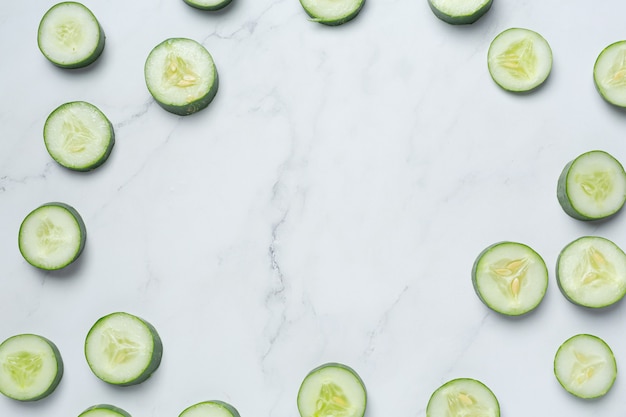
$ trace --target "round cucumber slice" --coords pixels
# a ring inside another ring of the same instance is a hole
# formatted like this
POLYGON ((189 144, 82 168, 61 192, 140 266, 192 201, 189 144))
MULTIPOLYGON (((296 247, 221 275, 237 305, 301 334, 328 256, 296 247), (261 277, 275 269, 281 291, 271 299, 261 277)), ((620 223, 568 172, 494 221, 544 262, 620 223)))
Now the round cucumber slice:
POLYGON ((558 180, 557 191, 557 198, 564 211, 573 218, 580 220, 597 220, 607 218, 620 211, 626 201, 626 173, 620 162, 605 151, 595 150, 583 154, 566 164, 558 180))
POLYGON ((484 384, 477 380, 469 378, 458 378, 447 382, 434 391, 429 400, 426 411, 426 417, 463 417, 467 416, 500 417, 500 408, 498 400, 492 391, 484 384))
POLYGON ((67 204, 58 202, 50 202, 42 205, 28 214, 21 224, 18 236, 18 244, 21 254, 28 263, 43 270, 57 270, 66 267, 78 259, 84 248, 86 240, 86 227, 79 213, 72 207, 67 204))
POLYGON ((81 413, 78 417, 132 417, 129 413, 122 409, 113 405, 107 404, 99 404, 88 408, 81 413))
POLYGON ((584 236, 568 244, 560 253, 557 260, 556 272, 557 282, 562 294, 571 302, 578 305, 591 308, 600 308, 610 306, 621 300, 626 293, 626 254, 613 242, 605 238, 594 236, 584 236))
POLYGON ((45 146, 51 157, 59 164, 69 169, 77 171, 87 171, 95 169, 104 163, 111 153, 115 140, 113 127, 109 120, 95 105, 82 101, 76 101, 63 104, 55 109, 48 117, 45 123, 43 134, 45 146))
POLYGON ((541 256, 527 245, 515 242, 499 242, 489 246, 480 253, 474 263, 472 270, 472 282, 479 299, 489 308, 504 315, 517 316, 527 313, 536 308, 544 298, 548 285, 548 271, 545 263, 541 256))
POLYGON ((145 381, 158 369, 162 356, 162 342, 156 330, 151 324, 139 317, 123 312, 116 312, 100 318, 89 331, 85 343, 85 355, 89 366, 94 374, 100 379, 110 384, 121 386, 135 385, 145 381))
POLYGON ((626 107, 626 40, 622 40, 611 44, 602 50, 595 62, 593 72, 594 82, 597 90, 603 99, 613 105, 620 107, 626 107))
POLYGON ((310 16, 312 21, 331 26, 336 26, 347 22, 355 18, 359 13, 365 4, 365 0, 299 0, 306 13, 310 16))
POLYGON ((301 417, 364 417, 367 401, 367 395, 365 386, 359 375, 351 368, 345 365, 337 363, 326 363, 314 369, 307 374, 300 387, 297 398, 297 406, 301 417))
POLYGON ((87 66, 96 61, 103 51, 105 43, 105 34, 99 22, 91 11, 81 3, 70 1, 65 1, 52 6, 44 15, 40 22, 38 30, 38 47, 45 57, 55 65, 64 68, 79 68, 87 66))
POLYGON ((601 397, 607 394, 613 385, 617 375, 617 367, 615 358, 612 351, 605 341, 596 336, 585 334, 578 334, 565 341, 557 350, 554 360, 554 373, 560 385, 568 392, 577 397, 588 399, 601 397))
POLYGON ((149 54, 145 64, 144 71, 146 84, 150 93, 159 105, 169 112, 179 115, 189 115, 206 108, 214 98, 218 89, 218 73, 212 57, 208 51, 200 44, 193 40, 185 38, 170 38, 157 45, 149 54))
POLYGON ((178 417, 240 417, 240 415, 236 409, 231 405, 225 402, 217 400, 212 400, 199 403, 191 406, 184 410, 178 417))
POLYGON ((35 401, 46 397, 54 391, 62 378, 63 372, 63 362, 59 350, 53 342, 41 336, 33 334, 21 334, 6 339, 0 346, 0 392, 7 397, 21 401, 35 401))
POLYGON ((488 50, 488 68, 491 76, 495 83, 505 90, 513 92, 528 92, 543 84, 550 74, 552 67, 552 51, 547 41, 537 32, 523 28, 510 28, 497 35, 492 41, 488 50))
POLYGON ((434 14, 440 19, 448 23, 456 25, 467 24, 471 24, 475 22, 486 13, 491 8, 492 0, 428 0, 429 5, 434 14))
POLYGON ((201 10, 214 11, 222 9, 229 5, 233 0, 184 0, 185 3, 193 7, 201 10))

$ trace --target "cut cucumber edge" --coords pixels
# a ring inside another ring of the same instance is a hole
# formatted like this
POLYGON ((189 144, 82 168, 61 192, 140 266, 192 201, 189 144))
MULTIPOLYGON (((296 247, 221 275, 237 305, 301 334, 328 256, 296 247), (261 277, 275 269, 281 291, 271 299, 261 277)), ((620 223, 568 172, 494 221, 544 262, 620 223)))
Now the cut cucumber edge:
POLYGON ((91 10, 81 3, 72 1, 63 1, 52 6, 44 15, 39 24, 37 38, 38 47, 45 58, 53 64, 61 68, 70 69, 84 68, 95 62, 101 55, 105 46, 105 34, 101 25, 91 10), (65 32, 72 33, 81 30, 80 36, 92 38, 90 43, 79 45, 74 44, 70 47, 66 46, 65 42, 76 41, 75 39, 58 39, 56 24, 72 24, 72 22, 62 21, 64 12, 71 15, 75 18, 84 19, 78 30, 78 26, 65 32), (81 54, 76 54, 76 49, 82 49, 81 54), (90 33, 84 33, 85 27, 90 33))
POLYGON ((598 56, 594 64, 593 73, 594 84, 598 92, 603 99, 610 104, 620 108, 626 108, 626 40, 620 40, 609 45, 602 50, 598 56))
POLYGON ((549 279, 548 270, 544 260, 537 252, 527 245, 518 242, 502 241, 489 246, 479 253, 473 264, 471 275, 474 289, 478 297, 485 306, 498 313, 508 316, 520 316, 528 313, 537 308, 545 296, 548 286, 549 279))
POLYGON ((606 151, 594 150, 582 154, 566 164, 558 179, 557 186, 557 198, 564 212, 576 220, 590 221, 606 219, 618 213, 623 207, 626 200, 626 173, 620 162, 606 151))
POLYGON ((344 410, 348 407, 351 417, 363 417, 367 407, 367 392, 364 382, 355 370, 348 366, 337 362, 329 362, 315 368, 306 375, 302 382, 297 395, 297 407, 301 417, 310 417, 327 415, 322 409, 332 402, 331 407, 338 407, 344 410), (321 394, 329 398, 320 398, 321 394))
POLYGON ((617 376, 617 365, 613 352, 607 343, 599 337, 588 334, 578 334, 564 341, 555 353, 553 372, 559 384, 569 393, 579 398, 586 399, 592 399, 601 397, 607 394, 613 386, 617 376))
POLYGON ((109 404, 97 404, 86 409, 77 417, 89 417, 92 415, 99 417, 102 417, 103 413, 108 417, 131 417, 131 415, 126 411, 116 406, 109 404))
MULTIPOLYGON (((429 6, 436 17, 445 22, 454 25, 463 25, 475 23, 475 22, 489 11, 493 2, 492 0, 481 1, 475 8, 469 10, 465 7, 460 10, 446 10, 444 3, 446 1, 438 0, 428 0, 429 6)), ((457 2, 448 2, 451 3, 459 3, 457 2)), ((450 7, 454 8, 455 4, 450 7)))
POLYGON ((24 259, 30 264, 40 269, 50 271, 57 270, 67 267, 79 258, 85 247, 87 234, 85 224, 78 211, 68 204, 60 202, 50 202, 42 205, 30 212, 21 223, 18 235, 18 248, 24 259), (55 221, 50 220, 49 215, 55 215, 55 221), (60 256, 59 260, 52 260, 52 256, 60 256), (64 252, 59 254, 59 250, 64 252))
POLYGON ((500 406, 496 396, 484 383, 472 378, 458 378, 446 382, 434 391, 429 399, 426 410, 426 417, 447 417, 451 415, 480 415, 482 417, 500 417, 500 406), (454 411, 463 411, 463 414, 454 411))
POLYGON ((70 170, 84 172, 93 170, 104 164, 110 155, 115 143, 115 133, 112 124, 102 111, 93 104, 82 101, 64 103, 52 111, 46 120, 43 131, 44 143, 49 154, 58 164, 70 170))
POLYGON ((593 309, 605 308, 620 302, 626 294, 626 255, 620 247, 610 240, 602 237, 594 236, 583 236, 571 242, 562 249, 558 256, 556 264, 556 279, 559 290, 566 299, 576 305, 593 309), (611 256, 607 256, 606 250, 612 251, 611 256), (601 250, 597 248, 598 244, 602 246, 601 250), (576 276, 582 272, 584 276, 576 276))
POLYGON ((493 81, 504 90, 514 93, 528 93, 543 85, 550 75, 552 67, 552 51, 547 41, 538 33, 532 30, 524 28, 509 28, 498 34, 492 41, 489 47, 487 55, 488 70, 493 81))
POLYGON ((192 7, 200 10, 209 11, 217 11, 223 9, 232 3, 232 0, 183 0, 186 4, 192 7))
POLYGON ((0 346, 0 392, 7 397, 15 400, 24 402, 37 401, 47 397, 53 393, 61 381, 64 371, 63 361, 59 350, 53 342, 42 336, 34 334, 19 334, 6 339, 0 346), (7 364, 6 356, 11 354, 19 356, 13 359, 18 362, 22 360, 29 360, 28 368, 32 368, 32 361, 37 360, 38 364, 38 371, 36 375, 32 375, 32 371, 25 369, 26 365, 20 367, 20 363, 7 364), (21 387, 16 385, 24 385, 30 382, 30 386, 38 382, 36 378, 41 377, 42 373, 49 373, 48 377, 44 380, 41 388, 32 392, 25 391, 26 387, 21 387), (30 349, 17 347, 11 348, 18 343, 25 343, 31 345, 30 349), (19 375, 12 376, 6 373, 12 365, 12 371, 19 375), (21 378, 21 382, 16 384, 15 377, 21 378))
POLYGON ((179 417, 240 417, 239 412, 229 403, 219 400, 210 400, 201 402, 188 407, 180 413, 179 417))
POLYGON ((126 312, 114 312, 98 319, 89 331, 85 340, 84 352, 88 365, 96 377, 109 384, 119 386, 128 386, 140 384, 148 379, 159 367, 162 359, 163 347, 161 339, 155 327, 144 319, 126 312), (104 348, 101 344, 103 339, 107 339, 110 344, 104 348), (110 331, 105 338, 103 332, 110 331), (111 347, 111 343, 117 345, 111 347), (130 326, 135 328, 131 331, 130 326), (106 352, 108 358, 104 357, 106 352))
POLYGON ((342 0, 341 3, 342 8, 337 7, 337 2, 328 0, 300 0, 301 5, 309 17, 311 21, 323 24, 329 26, 338 26, 353 20, 360 12, 364 6, 366 0, 342 0), (334 6, 339 11, 332 11, 334 6))

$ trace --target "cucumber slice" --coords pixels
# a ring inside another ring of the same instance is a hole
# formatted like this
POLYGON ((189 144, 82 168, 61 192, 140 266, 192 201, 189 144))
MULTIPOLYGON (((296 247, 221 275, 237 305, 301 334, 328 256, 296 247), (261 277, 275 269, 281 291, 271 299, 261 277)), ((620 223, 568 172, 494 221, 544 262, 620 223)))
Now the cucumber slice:
POLYGON ((21 334, 6 339, 0 346, 0 392, 7 397, 21 401, 35 401, 46 397, 54 391, 62 378, 63 372, 63 362, 59 351, 53 342, 41 336, 33 334, 21 334))
POLYGON ((207 107, 216 95, 218 88, 218 74, 212 56, 202 45, 193 40, 185 38, 170 38, 157 45, 150 53, 146 61, 144 69, 145 79, 149 92, 153 97, 165 110, 178 115, 189 115, 207 107))
POLYGON ((43 270, 56 270, 61 269, 69 265, 79 258, 84 248, 86 240, 86 227, 79 213, 72 207, 64 203, 56 202, 50 202, 42 205, 28 214, 21 224, 18 236, 18 244, 21 254, 28 263, 43 270))
POLYGON ((605 341, 596 336, 585 334, 578 334, 565 341, 557 350, 554 360, 554 373, 561 386, 568 392, 577 397, 588 399, 604 396, 612 387, 617 375, 617 365, 612 351, 605 341))
POLYGON ((605 238, 594 236, 584 236, 568 244, 560 253, 557 260, 556 271, 557 283, 563 295, 574 304, 591 308, 602 308, 614 304, 623 298, 626 293, 626 254, 613 242, 605 238))
POLYGON ((426 417, 465 417, 469 416, 492 417, 500 417, 500 408, 498 400, 492 391, 484 384, 477 380, 469 378, 458 378, 447 382, 434 391, 428 402, 426 412, 426 417))
POLYGON ((234 407, 226 402, 215 400, 198 403, 187 408, 178 417, 240 417, 240 415, 234 407))
POLYGON ((81 413, 78 417, 132 417, 129 413, 122 409, 118 407, 108 404, 99 404, 88 408, 81 413))
POLYGON ((597 220, 609 217, 620 211, 626 201, 626 174, 620 162, 605 151, 595 150, 583 154, 566 164, 558 180, 557 191, 557 198, 564 211, 573 218, 581 220, 597 220))
POLYGON ((475 22, 486 13, 491 8, 492 0, 428 0, 429 5, 434 14, 440 19, 448 23, 456 25, 467 24, 471 24, 475 22))
POLYGON ((347 22, 355 18, 359 13, 365 4, 365 0, 299 0, 306 13, 310 16, 312 21, 331 26, 336 26, 347 22))
POLYGON ((65 1, 52 6, 44 15, 40 22, 38 30, 38 47, 45 57, 56 66, 64 68, 78 68, 85 67, 96 61, 103 51, 105 44, 105 34, 99 22, 91 11, 85 6, 79 2, 65 1))
POLYGON ((364 417, 367 401, 367 395, 365 386, 359 375, 351 368, 345 365, 337 363, 326 363, 314 369, 307 374, 300 387, 297 398, 297 406, 301 417, 364 417))
POLYGON ((109 120, 95 105, 82 101, 76 101, 63 104, 55 109, 48 117, 45 123, 43 134, 45 146, 51 157, 59 164, 69 169, 77 171, 87 171, 95 169, 104 163, 111 153, 115 140, 113 127, 109 120))
POLYGON ((548 284, 548 271, 545 263, 541 256, 530 247, 521 243, 513 242, 499 242, 489 246, 480 253, 474 263, 472 270, 472 283, 479 298, 488 308, 505 315, 518 316, 529 312, 537 307, 544 298, 548 284))
POLYGON ((229 5, 233 0, 184 0, 185 3, 193 7, 201 10, 214 11, 222 9, 229 5))
POLYGON ((622 40, 611 44, 602 50, 596 60, 593 70, 594 83, 598 92, 604 100, 613 105, 620 107, 626 107, 626 40, 622 40))
POLYGON ((547 41, 539 33, 523 28, 510 28, 497 35, 492 41, 488 50, 488 69, 493 80, 503 89, 512 92, 528 92, 543 84, 550 74, 552 67, 552 51, 547 41))
POLYGON ((123 312, 115 312, 100 318, 89 331, 85 343, 85 355, 89 366, 94 374, 103 381, 113 385, 126 386, 138 384, 148 379, 159 366, 162 358, 162 342, 155 328, 148 322, 136 316, 123 312))

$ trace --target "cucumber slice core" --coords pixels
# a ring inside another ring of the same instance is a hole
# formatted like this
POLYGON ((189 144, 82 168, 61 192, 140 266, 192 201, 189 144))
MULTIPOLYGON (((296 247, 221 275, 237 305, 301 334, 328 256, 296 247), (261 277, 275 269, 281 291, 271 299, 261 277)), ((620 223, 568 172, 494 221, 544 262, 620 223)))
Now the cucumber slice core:
POLYGON ((21 401, 34 401, 44 398, 52 393, 58 385, 63 375, 63 362, 58 349, 51 341, 41 336, 32 334, 22 334, 11 337, 0 344, 0 392, 7 397, 21 401))
POLYGON ((475 22, 489 10, 492 4, 492 0, 428 0, 430 8, 439 19, 451 24, 471 24, 475 22))
POLYGON ((615 358, 612 351, 605 341, 596 336, 585 334, 579 334, 565 341, 558 349, 554 359, 554 373, 561 386, 568 392, 577 397, 587 399, 596 398, 606 395, 613 385, 617 374, 617 368, 615 358))
POLYGON ((593 73, 595 86, 601 97, 609 103, 619 107, 626 107, 626 40, 622 40, 614 43, 608 46, 599 54, 594 65, 593 73))
POLYGON ((429 400, 426 411, 426 417, 466 417, 470 416, 491 417, 500 417, 500 408, 497 398, 489 388, 481 382, 477 380, 469 378, 458 378, 447 382, 434 391, 429 400))
POLYGON ((312 21, 332 26, 340 25, 354 19, 359 13, 365 4, 365 0, 299 0, 306 13, 310 16, 312 21))

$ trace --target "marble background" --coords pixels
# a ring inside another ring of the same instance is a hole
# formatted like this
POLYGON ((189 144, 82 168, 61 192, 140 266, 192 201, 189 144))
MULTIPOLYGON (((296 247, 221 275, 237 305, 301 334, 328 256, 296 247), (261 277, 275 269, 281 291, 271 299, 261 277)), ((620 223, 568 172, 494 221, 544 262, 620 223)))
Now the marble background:
POLYGON ((36 34, 40 18, 53 3, 37 0, 0 2, 0 38, 2 89, 0 104, 0 339, 32 331, 55 341, 65 360, 65 376, 52 396, 31 404, 0 398, 0 416, 74 416, 95 403, 113 403, 137 417, 177 416, 187 406, 210 398, 228 401, 244 416, 296 417, 296 392, 308 370, 332 360, 351 365, 364 379, 370 397, 366 417, 423 416, 430 393, 450 378, 478 378, 496 393, 504 416, 623 416, 625 385, 621 373, 608 396, 591 402, 568 395, 555 380, 551 365, 558 345, 574 334, 586 332, 602 337, 613 348, 620 371, 626 365, 625 304, 603 311, 586 311, 567 302, 555 286, 554 265, 560 249, 579 236, 596 233, 626 247, 624 214, 597 225, 569 219, 556 200, 556 181, 564 164, 582 152, 600 148, 626 162, 626 114, 605 103, 595 91, 591 73, 596 56, 606 45, 626 37, 621 2, 495 0, 491 11, 473 26, 453 27, 435 18, 425 0, 368 0, 359 17, 340 28, 310 22, 297 0, 236 0, 224 11, 205 14, 177 0, 84 1, 99 19, 107 35, 105 51, 96 64, 84 70, 68 71, 51 66, 37 49, 36 34), (489 311, 475 296, 469 275, 474 258, 485 246, 505 239, 529 244, 544 258, 550 271, 550 286, 541 307, 528 316, 512 320, 489 311), (82 354, 85 334, 98 318, 115 310, 141 315, 158 329, 165 345, 161 368, 143 385, 121 389, 109 386, 92 375, 82 354), (188 118, 169 114, 153 102, 143 80, 143 64, 151 48, 170 36, 199 40, 213 55, 220 75, 220 90, 210 107, 188 118), (43 146, 42 129, 47 115, 61 103, 86 100, 99 107, 115 125, 116 145, 107 164, 86 175, 66 170, 52 161, 43 146), (89 229, 86 249, 79 261, 63 271, 47 274, 28 265, 17 250, 17 230, 26 213, 47 201, 63 201, 77 208, 89 229), (487 73, 486 52, 491 39, 508 27, 525 27, 542 33, 552 47, 555 62, 548 83, 530 95, 513 95, 498 88, 487 73))

